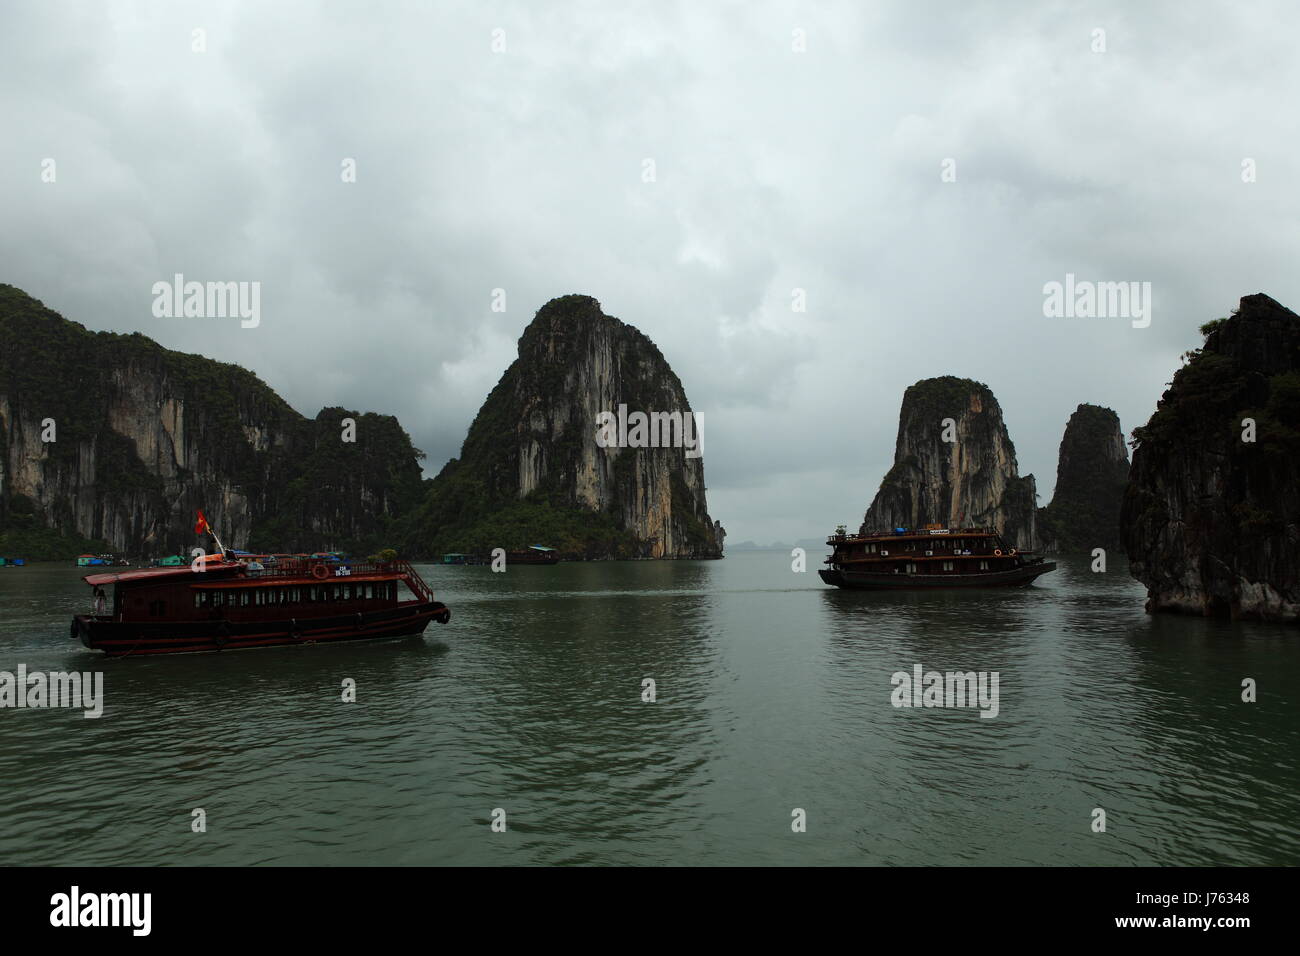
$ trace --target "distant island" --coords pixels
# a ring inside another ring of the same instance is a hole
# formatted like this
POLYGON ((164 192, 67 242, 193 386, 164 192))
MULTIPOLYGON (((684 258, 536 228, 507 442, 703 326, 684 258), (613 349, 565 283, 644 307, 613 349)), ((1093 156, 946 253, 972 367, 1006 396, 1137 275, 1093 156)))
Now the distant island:
POLYGON ((1112 409, 1081 403, 1068 421, 1059 451, 1056 485, 1052 502, 1038 511, 1038 529, 1046 550, 1089 554, 1098 547, 1108 552, 1120 550, 1120 511, 1130 469, 1126 445, 1118 416, 1112 409))

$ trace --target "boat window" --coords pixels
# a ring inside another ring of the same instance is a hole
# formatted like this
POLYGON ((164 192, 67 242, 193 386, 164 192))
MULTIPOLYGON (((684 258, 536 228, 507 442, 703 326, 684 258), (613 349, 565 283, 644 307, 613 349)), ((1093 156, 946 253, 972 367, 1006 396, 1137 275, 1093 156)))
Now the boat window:
POLYGON ((986 560, 981 560, 979 563, 979 570, 989 570, 989 562, 986 560))
POLYGON ((943 564, 943 571, 952 571, 954 568, 954 563, 951 561, 944 561, 943 564))
POLYGON ((194 606, 197 608, 201 607, 203 602, 203 593, 199 591, 194 591, 194 606))
POLYGON ((166 602, 162 600, 157 600, 149 602, 149 612, 150 616, 160 617, 166 614, 166 602))

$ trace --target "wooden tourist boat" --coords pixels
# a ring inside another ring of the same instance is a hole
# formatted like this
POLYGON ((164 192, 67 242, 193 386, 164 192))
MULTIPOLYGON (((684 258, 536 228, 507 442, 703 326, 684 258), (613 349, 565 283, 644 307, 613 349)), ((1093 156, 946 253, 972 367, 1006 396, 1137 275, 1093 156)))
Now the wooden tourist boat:
POLYGON ((208 555, 196 564, 85 575, 84 580, 94 589, 96 613, 74 616, 71 635, 88 647, 115 656, 228 650, 272 646, 397 638, 422 633, 431 620, 446 624, 451 614, 406 561, 336 563, 308 557, 278 560, 271 566, 236 559, 233 552, 208 555))
POLYGON ((951 528, 929 525, 923 530, 896 529, 886 532, 852 535, 839 530, 826 541, 834 552, 824 561, 829 567, 818 570, 823 582, 842 588, 881 589, 903 589, 1024 586, 1057 566, 1032 553, 1009 547, 995 530, 980 528, 951 528))

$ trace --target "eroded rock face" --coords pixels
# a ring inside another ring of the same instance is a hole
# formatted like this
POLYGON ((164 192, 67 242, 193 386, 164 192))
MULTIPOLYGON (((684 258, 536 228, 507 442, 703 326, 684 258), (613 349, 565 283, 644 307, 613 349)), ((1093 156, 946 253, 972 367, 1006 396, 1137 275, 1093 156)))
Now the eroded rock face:
POLYGON ((718 533, 707 512, 702 457, 695 457, 684 444, 694 433, 684 426, 694 415, 679 380, 653 342, 635 328, 604 314, 595 298, 571 294, 551 301, 540 309, 519 340, 518 356, 486 399, 468 433, 460 455, 437 478, 414 529, 416 550, 481 550, 499 547, 510 549, 538 542, 587 557, 687 558, 719 556, 721 549, 718 533), (622 405, 628 413, 660 413, 680 419, 683 443, 676 447, 631 447, 597 441, 602 412, 617 416, 622 405))
POLYGON ((1264 294, 1243 297, 1234 316, 1205 325, 1206 343, 1176 375, 1147 425, 1133 432, 1137 445, 1121 514, 1122 535, 1133 575, 1148 587, 1147 609, 1295 622, 1300 613, 1300 317, 1264 294))
POLYGON ((65 319, 10 285, 0 287, 0 529, 20 511, 25 521, 57 533, 107 541, 115 550, 134 555, 161 555, 213 542, 193 535, 194 511, 201 507, 228 547, 304 550, 375 543, 386 519, 415 503, 420 493, 419 454, 394 418, 325 408, 314 421, 301 416, 252 373, 233 365, 166 350, 145 336, 95 333, 65 319), (342 442, 344 417, 356 420, 355 443, 342 442), (53 424, 54 441, 43 441, 47 421, 53 424))
POLYGON ((1089 552, 1098 547, 1109 552, 1120 547, 1119 515, 1130 468, 1126 445, 1118 416, 1112 409, 1081 403, 1070 418, 1060 445, 1056 484, 1052 502, 1040 511, 1038 526, 1045 549, 1066 552, 1089 552))
POLYGON ((967 379, 948 376, 920 381, 906 390, 901 409, 894 465, 885 477, 863 520, 862 533, 936 523, 944 525, 994 527, 1013 546, 1024 551, 1038 547, 1035 482, 1032 475, 1019 477, 1015 454, 996 399, 986 385, 967 379))

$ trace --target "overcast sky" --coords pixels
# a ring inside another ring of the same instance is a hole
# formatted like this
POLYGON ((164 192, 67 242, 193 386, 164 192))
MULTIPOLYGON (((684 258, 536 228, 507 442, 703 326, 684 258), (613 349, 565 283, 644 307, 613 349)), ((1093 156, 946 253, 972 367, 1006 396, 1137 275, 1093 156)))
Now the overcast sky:
POLYGON ((143 332, 167 346, 249 366, 306 416, 329 404, 396 414, 436 472, 458 449, 476 409, 515 355, 516 340, 539 306, 556 295, 583 292, 657 342, 705 420, 709 510, 737 540, 791 540, 858 523, 891 461, 902 390, 920 378, 950 373, 987 382, 1000 401, 1023 472, 1036 475, 1043 505, 1050 499, 1063 426, 1080 401, 1114 407, 1126 431, 1146 421, 1184 351, 1201 343, 1197 327, 1261 290, 1294 309, 1300 301, 1300 118, 1299 8, 1287 3, 629 3, 41 3, 0 5, 0 276, 90 329, 143 332), (261 326, 241 329, 238 319, 155 319, 151 286, 180 272, 188 279, 261 282, 261 326), (1070 272, 1082 280, 1152 282, 1152 324, 1136 329, 1127 318, 1044 318, 1044 286, 1070 272), (792 289, 806 290, 806 312, 792 310, 792 289), (506 312, 491 311, 495 288, 506 290, 506 312), (356 160, 356 183, 340 178, 346 158, 356 160), (1253 160, 1256 182, 1243 182, 1243 160, 1253 160))

